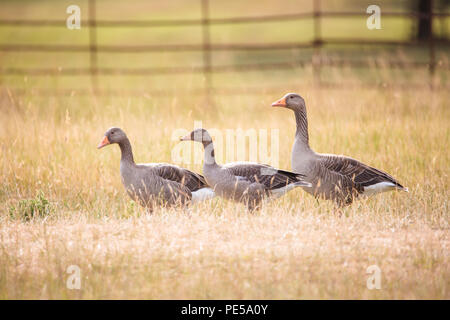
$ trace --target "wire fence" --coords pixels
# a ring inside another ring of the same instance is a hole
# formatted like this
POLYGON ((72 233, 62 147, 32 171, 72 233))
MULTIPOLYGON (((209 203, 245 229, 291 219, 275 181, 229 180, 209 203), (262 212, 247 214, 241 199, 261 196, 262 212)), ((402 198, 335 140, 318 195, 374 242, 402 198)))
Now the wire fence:
MULTIPOLYGON (((0 67, 0 75, 28 75, 33 76, 56 75, 71 76, 90 75, 94 92, 99 92, 98 76, 135 75, 148 76, 164 74, 175 74, 198 73, 203 74, 205 81, 202 89, 208 96, 225 91, 213 87, 212 78, 212 73, 229 72, 244 72, 250 70, 267 70, 312 65, 314 75, 319 75, 322 66, 338 66, 365 67, 369 66, 367 61, 350 59, 322 59, 321 50, 326 45, 350 45, 395 46, 408 47, 425 46, 423 41, 378 40, 355 38, 326 38, 322 36, 322 17, 367 17, 366 12, 351 12, 347 11, 329 12, 322 10, 320 0, 313 0, 313 12, 249 17, 210 18, 210 0, 199 0, 201 4, 201 19, 153 20, 144 21, 128 20, 115 21, 109 20, 97 20, 96 15, 96 0, 88 0, 88 20, 83 22, 89 29, 89 43, 85 45, 9 44, 0 45, 0 52, 89 52, 89 68, 22 68, 0 67), (304 19, 313 19, 313 40, 305 42, 243 44, 239 43, 216 44, 211 42, 210 31, 210 25, 229 24, 245 24, 290 21, 304 19), (202 41, 198 44, 107 45, 98 45, 97 38, 97 28, 116 28, 129 27, 133 28, 172 27, 185 27, 187 26, 200 26, 202 31, 202 41), (202 67, 109 68, 98 67, 98 52, 111 54, 120 53, 173 52, 202 52, 202 67), (213 66, 213 60, 212 51, 255 51, 289 49, 304 49, 312 48, 314 53, 311 60, 295 60, 282 62, 213 66)), ((436 69, 436 41, 433 36, 433 18, 448 18, 450 13, 432 12, 425 14, 417 12, 388 12, 383 11, 382 16, 424 19, 428 22, 431 31, 429 39, 425 43, 428 53, 428 61, 424 62, 415 61, 411 62, 392 60, 383 62, 383 67, 396 68, 428 68, 431 77, 436 69)), ((1 26, 66 27, 66 20, 35 20, 13 19, 0 21, 1 26)), ((441 39, 438 44, 448 46, 450 42, 446 39, 441 39)), ((319 76, 316 84, 327 86, 321 81, 319 76)))

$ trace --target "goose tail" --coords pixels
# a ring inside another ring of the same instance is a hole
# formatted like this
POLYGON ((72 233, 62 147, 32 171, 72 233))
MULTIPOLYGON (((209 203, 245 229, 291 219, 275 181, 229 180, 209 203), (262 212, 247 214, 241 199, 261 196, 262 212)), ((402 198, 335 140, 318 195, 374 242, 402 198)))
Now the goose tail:
POLYGON ((312 184, 308 182, 304 181, 296 181, 298 182, 291 183, 283 187, 271 190, 271 193, 272 197, 277 198, 281 197, 289 191, 295 188, 300 187, 312 187, 312 184))
POLYGON ((192 203, 195 203, 203 201, 214 198, 215 196, 215 195, 214 191, 210 188, 205 187, 207 188, 202 188, 198 190, 192 192, 192 200, 191 198, 192 203))
POLYGON ((366 186, 364 188, 363 194, 366 195, 371 195, 383 192, 394 190, 409 192, 408 188, 404 187, 401 185, 397 183, 396 185, 395 183, 388 181, 390 182, 380 182, 372 185, 366 186))

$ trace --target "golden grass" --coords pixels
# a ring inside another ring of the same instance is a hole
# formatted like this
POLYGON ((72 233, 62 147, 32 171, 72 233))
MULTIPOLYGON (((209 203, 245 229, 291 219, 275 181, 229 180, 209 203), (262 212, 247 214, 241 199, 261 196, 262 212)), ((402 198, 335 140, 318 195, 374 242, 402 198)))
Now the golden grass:
MULTIPOLYGON (((200 97, 169 94, 165 97, 70 97, 48 98, 32 95, 18 96, 3 90, 0 96, 0 181, 0 298, 68 298, 195 298, 277 299, 318 298, 449 299, 449 151, 449 93, 444 91, 379 89, 329 90, 295 86, 285 89, 298 91, 306 98, 310 123, 311 146, 317 151, 350 155, 392 174, 410 189, 410 193, 389 193, 356 202, 339 219, 332 204, 314 199, 299 189, 285 197, 264 206, 260 213, 248 214, 243 206, 217 199, 185 209, 159 209, 151 216, 128 200, 120 181, 119 168, 119 150, 115 145, 98 151, 95 147, 108 127, 115 125, 123 128, 130 137, 137 162, 171 162, 171 151, 178 142, 171 138, 176 129, 192 130, 194 120, 202 120, 204 128, 233 129, 280 129, 280 168, 290 169, 290 154, 295 128, 291 111, 270 108, 270 103, 285 93, 254 95, 218 96, 215 107, 205 107, 200 97), (17 207, 20 200, 34 198, 40 190, 50 202, 50 212, 43 218, 36 217, 28 221, 10 218, 10 207, 17 207), (382 270, 382 290, 368 290, 366 268, 375 264, 382 270), (66 289, 68 265, 79 265, 82 277, 81 290, 66 289)), ((201 165, 181 164, 191 169, 201 171, 201 165)))

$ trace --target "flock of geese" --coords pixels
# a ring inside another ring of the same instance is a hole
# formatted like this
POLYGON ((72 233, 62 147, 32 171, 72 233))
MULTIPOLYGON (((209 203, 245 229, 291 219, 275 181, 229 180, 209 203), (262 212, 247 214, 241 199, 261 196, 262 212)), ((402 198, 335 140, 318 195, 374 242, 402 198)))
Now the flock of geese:
POLYGON ((249 162, 238 162, 221 165, 216 162, 213 141, 207 130, 198 128, 179 140, 201 142, 204 148, 203 176, 176 165, 163 163, 141 164, 135 163, 130 142, 123 130, 115 127, 108 130, 98 146, 99 149, 110 144, 118 144, 121 150, 120 172, 123 184, 130 197, 151 211, 156 206, 179 206, 212 198, 218 196, 234 201, 244 203, 250 211, 259 209, 263 200, 277 198, 285 194, 290 190, 299 187, 317 198, 332 200, 340 207, 351 204, 359 195, 370 195, 391 190, 409 191, 388 174, 349 157, 338 155, 316 153, 309 147, 308 125, 305 101, 299 94, 289 93, 271 105, 274 107, 288 108, 294 112, 297 126, 291 159, 293 172, 281 170, 267 165, 249 162))

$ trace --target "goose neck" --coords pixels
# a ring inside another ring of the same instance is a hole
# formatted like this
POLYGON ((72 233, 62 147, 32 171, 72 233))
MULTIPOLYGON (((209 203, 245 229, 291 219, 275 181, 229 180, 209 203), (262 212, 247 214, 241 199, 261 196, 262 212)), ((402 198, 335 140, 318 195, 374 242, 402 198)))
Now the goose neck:
POLYGON ((212 141, 205 141, 203 142, 204 152, 204 165, 216 165, 215 156, 214 146, 212 141))
POLYGON ((134 164, 134 160, 133 156, 132 149, 130 142, 128 138, 127 138, 122 141, 119 144, 121 151, 121 162, 132 164, 134 164))
POLYGON ((302 108, 294 110, 296 121, 296 134, 295 136, 297 141, 300 141, 305 147, 309 148, 308 124, 306 110, 305 108, 302 108))

